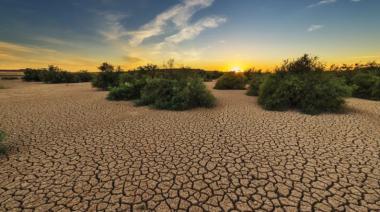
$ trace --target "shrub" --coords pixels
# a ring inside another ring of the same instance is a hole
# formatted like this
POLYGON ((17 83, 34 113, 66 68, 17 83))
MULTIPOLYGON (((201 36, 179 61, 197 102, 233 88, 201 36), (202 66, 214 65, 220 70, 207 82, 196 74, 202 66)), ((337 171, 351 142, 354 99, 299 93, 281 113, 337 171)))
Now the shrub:
POLYGON ((175 80, 172 80, 160 78, 154 78, 152 79, 148 79, 147 82, 146 86, 142 89, 141 94, 141 99, 136 103, 139 105, 149 105, 154 104, 156 100, 159 96, 160 94, 160 98, 163 98, 163 95, 167 93, 171 94, 171 90, 173 90, 175 85, 175 80))
POLYGON ((265 78, 263 77, 265 76, 257 75, 254 77, 253 77, 249 84, 249 87, 247 93, 248 96, 258 96, 259 94, 259 90, 260 86, 263 82, 265 78))
POLYGON ((151 105, 157 109, 178 110, 184 110, 193 108, 198 107, 213 107, 215 104, 215 99, 212 95, 207 89, 200 78, 191 78, 178 80, 174 79, 155 78, 147 80, 146 86, 142 89, 141 94, 141 99, 136 103, 139 105, 151 105))
POLYGON ((6 148, 4 144, 2 143, 5 138, 5 133, 1 131, 0 132, 0 155, 5 153, 6 152, 6 148))
POLYGON ((54 66, 49 66, 47 70, 43 70, 39 72, 39 78, 42 82, 49 83, 62 83, 62 82, 71 80, 66 72, 60 70, 58 67, 54 66))
POLYGON ((202 81, 203 80, 197 79, 191 79, 187 84, 189 92, 190 104, 190 108, 199 107, 204 107, 209 108, 214 107, 216 103, 216 99, 206 87, 202 81))
MULTIPOLYGON (((137 100, 135 105, 149 105, 157 109, 176 110, 184 110, 199 107, 211 107, 215 105, 215 99, 207 89, 203 83, 203 79, 207 78, 205 71, 184 68, 182 69, 171 69, 159 70, 157 66, 153 65, 141 66, 135 70, 123 73, 119 72, 116 79, 108 80, 101 79, 106 82, 111 82, 116 84, 115 86, 105 83, 107 88, 111 88, 110 92, 107 99, 112 100, 137 100)), ((112 68, 108 64, 104 64, 99 68, 102 72, 97 76, 98 80, 102 74, 107 74, 114 73, 112 68)), ((209 76, 214 76, 215 72, 209 76)))
POLYGON ((263 70, 252 68, 248 70, 243 73, 243 74, 246 78, 249 82, 250 81, 255 78, 258 77, 260 77, 264 75, 265 74, 261 71, 263 70))
POLYGON ((55 66, 49 66, 48 69, 28 69, 24 70, 24 73, 23 80, 28 81, 40 82, 49 83, 72 83, 87 82, 91 81, 92 77, 92 74, 91 74, 86 71, 81 71, 77 73, 73 72, 64 71, 55 66))
POLYGON ((135 90, 133 85, 128 83, 125 84, 123 84, 117 87, 111 88, 109 93, 107 97, 108 100, 118 101, 123 100, 132 100, 138 98, 137 92, 138 93, 140 92, 135 90))
POLYGON ((81 71, 77 73, 72 73, 76 75, 78 81, 81 82, 91 82, 93 78, 93 74, 86 71, 81 71))
POLYGON ((112 88, 109 93, 107 99, 110 100, 118 101, 123 100, 132 100, 139 99, 141 95, 141 90, 145 87, 146 83, 146 79, 145 78, 141 79, 140 79, 129 82, 126 82, 122 84, 117 87, 112 88))
POLYGON ((341 109, 345 102, 344 97, 350 96, 352 91, 351 87, 346 85, 343 80, 321 74, 310 75, 306 77, 303 89, 302 97, 300 100, 298 108, 303 112, 307 114, 318 114, 324 112, 337 112, 341 109))
POLYGON ((378 81, 373 85, 375 86, 372 86, 372 91, 371 96, 372 94, 372 99, 376 100, 380 100, 380 80, 376 80, 378 81))
POLYGON ((259 89, 259 97, 258 101, 260 105, 262 105, 265 109, 270 110, 276 110, 280 111, 282 110, 286 110, 292 107, 295 107, 297 102, 299 101, 301 90, 302 92, 303 82, 297 76, 291 75, 286 76, 278 74, 274 74, 276 75, 269 76, 262 84, 259 89))
POLYGON ((307 114, 318 114, 324 112, 335 112, 341 109, 344 102, 344 97, 348 96, 351 92, 351 88, 344 83, 343 80, 338 79, 330 75, 326 75, 323 71, 323 67, 318 62, 316 58, 311 58, 307 55, 306 55, 293 62, 286 61, 282 67, 274 74, 265 79, 259 89, 259 97, 258 101, 265 109, 272 110, 285 110, 293 108, 297 109, 307 114))
POLYGON ((92 83, 93 87, 100 88, 98 89, 104 90, 108 90, 119 85, 119 77, 121 74, 121 70, 117 70, 115 71, 113 66, 107 63, 104 63, 98 68, 101 72, 97 74, 94 78, 92 83))
POLYGON ((244 75, 242 74, 240 74, 231 72, 225 74, 221 77, 218 80, 215 85, 214 89, 227 90, 244 90, 246 85, 246 79, 244 75))
POLYGON ((219 77, 223 76, 223 73, 218 71, 203 71, 203 74, 202 72, 201 77, 205 80, 203 81, 209 82, 216 79, 221 78, 219 77))
POLYGON ((376 99, 376 83, 380 81, 380 77, 373 75, 375 74, 364 73, 360 73, 353 77, 353 83, 355 87, 353 94, 354 97, 369 99, 376 99))
POLYGON ((37 82, 41 81, 40 77, 40 73, 42 70, 29 69, 25 69, 24 72, 23 80, 28 81, 33 81, 37 82))

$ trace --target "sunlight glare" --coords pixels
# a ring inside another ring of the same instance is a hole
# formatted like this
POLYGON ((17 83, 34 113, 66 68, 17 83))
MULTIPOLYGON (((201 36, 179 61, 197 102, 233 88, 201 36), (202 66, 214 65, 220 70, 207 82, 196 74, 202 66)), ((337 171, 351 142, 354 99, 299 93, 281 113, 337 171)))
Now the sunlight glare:
POLYGON ((235 66, 233 67, 232 67, 231 71, 236 72, 241 72, 241 68, 239 66, 235 66))

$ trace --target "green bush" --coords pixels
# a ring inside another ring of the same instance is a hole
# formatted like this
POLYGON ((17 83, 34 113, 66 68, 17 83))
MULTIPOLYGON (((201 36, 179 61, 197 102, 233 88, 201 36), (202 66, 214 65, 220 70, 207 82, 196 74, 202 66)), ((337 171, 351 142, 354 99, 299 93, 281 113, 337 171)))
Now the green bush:
POLYGON ((40 71, 39 75, 39 79, 43 82, 48 83, 74 83, 78 82, 77 77, 76 79, 75 74, 65 71, 62 70, 55 66, 49 66, 47 70, 40 71))
POLYGON ((249 82, 250 81, 258 77, 261 77, 265 75, 266 74, 261 71, 263 70, 252 68, 248 70, 244 72, 243 73, 243 74, 246 78, 249 82))
POLYGON ((375 86, 372 86, 372 94, 371 92, 372 99, 376 100, 380 100, 380 80, 376 80, 378 81, 373 85, 375 86))
POLYGON ((5 133, 1 131, 0 132, 0 155, 5 153, 6 152, 6 148, 4 144, 3 145, 3 141, 5 138, 5 133))
POLYGON ((94 74, 90 73, 86 71, 81 71, 76 73, 71 73, 74 74, 76 77, 78 82, 91 82, 93 78, 94 74))
POLYGON ((119 85, 119 78, 122 72, 120 71, 122 70, 115 70, 113 66, 107 63, 104 63, 98 68, 101 72, 97 74, 94 78, 92 83, 93 87, 100 88, 98 89, 104 90, 108 90, 119 85))
POLYGON ((307 114, 318 114, 324 112, 335 112, 339 111, 344 103, 344 97, 349 96, 351 92, 351 88, 345 84, 343 80, 334 77, 323 72, 323 67, 318 63, 317 58, 311 58, 307 55, 306 55, 293 62, 287 62, 274 74, 266 78, 259 89, 259 97, 258 101, 265 109, 272 110, 287 110, 293 108, 297 109, 307 114))
POLYGON ((108 100, 118 101, 123 100, 132 100, 137 99, 139 95, 136 93, 140 93, 140 91, 137 91, 135 90, 133 85, 128 83, 120 85, 117 87, 111 88, 109 93, 107 97, 108 100))
POLYGON ((215 104, 215 99, 212 95, 207 89, 200 78, 191 78, 178 80, 174 79, 155 78, 147 80, 146 86, 142 89, 141 94, 141 99, 136 103, 139 105, 151 105, 157 109, 178 110, 185 110, 197 107, 213 107, 215 104))
POLYGON ((265 78, 263 77, 265 76, 261 76, 257 75, 256 76, 252 78, 249 84, 249 87, 247 93, 248 96, 258 96, 259 94, 259 90, 260 86, 263 82, 265 78))
POLYGON ((300 94, 302 90, 304 82, 297 76, 293 75, 274 74, 274 75, 268 77, 262 84, 259 89, 259 97, 258 101, 260 105, 262 105, 265 109, 270 110, 276 110, 280 111, 282 110, 286 110, 292 107, 295 107, 297 102, 299 102, 300 94))
POLYGON ((304 84, 302 96, 298 108, 303 112, 309 114, 318 114, 324 112, 337 112, 341 109, 345 102, 343 97, 347 97, 351 95, 352 91, 351 87, 346 85, 343 80, 333 77, 328 76, 321 73, 313 74, 307 76, 303 79, 307 82, 304 84))
POLYGON ((223 73, 218 71, 202 71, 201 76, 204 80, 204 81, 209 82, 216 79, 220 78, 222 75, 223 77, 223 73))
POLYGON ((218 78, 223 74, 222 72, 214 71, 207 71, 199 69, 192 69, 187 67, 179 68, 171 68, 159 69, 159 67, 155 65, 149 64, 148 65, 139 67, 135 70, 130 72, 134 72, 134 75, 144 76, 146 77, 155 78, 159 77, 169 79, 177 79, 190 78, 188 77, 195 78, 201 78, 205 81, 211 81, 218 78))
POLYGON ((30 69, 25 69, 23 73, 24 73, 23 80, 27 81, 31 81, 32 83, 32 81, 39 82, 41 81, 40 76, 40 72, 45 70, 40 69, 42 70, 30 69))
POLYGON ((72 72, 64 71, 55 66, 49 66, 48 69, 25 69, 24 72, 23 80, 28 81, 40 82, 49 83, 72 83, 87 82, 91 81, 93 75, 89 73, 86 71, 77 72, 72 72))
POLYGON ((219 78, 215 85, 214 89, 225 90, 244 90, 246 85, 246 79, 244 75, 242 74, 231 72, 227 73, 226 73, 221 77, 219 78))
POLYGON ((107 99, 110 100, 118 101, 123 100, 132 100, 139 99, 141 96, 141 90, 145 87, 146 83, 146 79, 144 78, 142 79, 136 79, 132 81, 123 83, 121 84, 117 87, 112 88, 109 93, 107 99))
POLYGON ((353 83, 355 88, 353 94, 353 96, 358 98, 373 99, 377 99, 376 94, 377 96, 376 87, 377 83, 380 81, 379 77, 373 74, 365 73, 360 73, 353 77, 353 83))

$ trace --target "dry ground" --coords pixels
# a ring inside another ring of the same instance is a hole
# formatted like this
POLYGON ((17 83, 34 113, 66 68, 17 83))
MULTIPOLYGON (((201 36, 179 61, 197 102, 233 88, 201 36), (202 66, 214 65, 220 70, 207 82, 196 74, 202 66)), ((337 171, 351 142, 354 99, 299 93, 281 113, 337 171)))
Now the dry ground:
POLYGON ((179 209, 220 211, 233 209, 250 211, 255 210, 299 210, 308 211, 315 209, 323 211, 339 210, 358 211, 380 211, 380 102, 350 99, 346 114, 328 114, 317 116, 309 116, 294 112, 270 112, 262 110, 256 103, 256 98, 245 96, 243 91, 212 91, 218 99, 218 106, 213 109, 198 109, 186 112, 155 111, 145 107, 137 108, 128 102, 109 102, 105 100, 106 93, 93 90, 89 84, 51 85, 13 81, 4 83, 10 89, 0 90, 0 128, 9 134, 6 141, 11 147, 9 155, 0 157, 0 211, 17 211, 31 209, 38 211, 76 210, 81 211, 107 210, 112 211, 149 210, 166 211, 179 209))

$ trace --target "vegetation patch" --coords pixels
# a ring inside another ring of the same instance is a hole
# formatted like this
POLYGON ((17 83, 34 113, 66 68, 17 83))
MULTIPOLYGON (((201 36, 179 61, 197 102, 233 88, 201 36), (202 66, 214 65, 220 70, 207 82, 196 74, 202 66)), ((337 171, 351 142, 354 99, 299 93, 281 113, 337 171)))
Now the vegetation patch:
POLYGON ((114 92, 124 92, 121 90, 131 89, 126 87, 134 87, 136 83, 138 84, 143 82, 135 82, 135 79, 155 78, 174 79, 199 78, 205 81, 211 81, 220 77, 223 73, 216 71, 205 71, 200 69, 182 68, 167 68, 161 69, 156 65, 150 64, 143 66, 137 68, 137 69, 128 71, 124 71, 119 67, 115 69, 112 65, 107 63, 103 63, 99 68, 100 72, 95 77, 93 81, 93 86, 102 90, 113 90, 111 89, 122 85, 124 89, 114 89, 114 92), (125 83, 130 85, 124 86, 125 83))
POLYGON ((147 84, 147 80, 144 78, 140 79, 132 79, 122 83, 118 86, 111 89, 107 97, 108 100, 120 101, 123 100, 125 101, 139 99, 141 96, 141 91, 145 86, 147 84))
POLYGON ((333 74, 342 79, 350 86, 353 88, 353 94, 352 92, 353 97, 374 100, 380 100, 379 92, 380 76, 380 64, 373 62, 365 64, 356 64, 353 66, 343 65, 339 67, 337 66, 332 66, 327 74, 333 74))
POLYGON ((249 96, 258 96, 259 94, 260 87, 261 85, 264 81, 266 76, 262 74, 258 74, 260 75, 255 75, 250 81, 248 90, 246 94, 249 96))
POLYGON ((353 86, 354 84, 354 90, 353 95, 354 97, 367 99, 378 100, 380 99, 380 77, 370 73, 360 73, 358 74, 352 78, 353 86))
POLYGON ((219 78, 215 85, 214 89, 225 90, 242 90, 246 89, 246 83, 247 79, 244 74, 240 73, 228 72, 230 73, 225 73, 224 75, 219 78))
POLYGON ((95 87, 102 90, 109 90, 119 85, 119 78, 122 72, 120 67, 119 67, 115 70, 114 66, 111 66, 113 65, 107 63, 103 63, 102 65, 97 68, 101 71, 94 78, 92 82, 93 87, 95 87))
POLYGON ((102 71, 95 79, 95 83, 101 89, 110 91, 107 97, 108 100, 117 101, 124 101, 135 100, 136 106, 143 106, 148 105, 157 109, 172 110, 185 110, 200 107, 213 107, 215 104, 215 98, 207 89, 203 82, 212 79, 217 76, 219 72, 212 72, 208 74, 201 70, 185 69, 160 69, 155 65, 148 65, 140 67, 132 71, 124 72, 116 70, 110 64, 104 64, 98 68, 102 71))
POLYGON ((90 82, 94 76, 86 71, 74 72, 70 72, 62 70, 59 68, 55 66, 50 66, 46 69, 25 69, 23 79, 24 81, 35 82, 54 83, 52 84, 59 83, 71 83, 90 82))
POLYGON ((215 106, 215 97, 207 89, 202 80, 198 78, 176 79, 155 78, 148 80, 146 86, 142 89, 141 94, 141 98, 137 102, 138 105, 150 105, 157 109, 176 110, 185 110, 194 108, 199 107, 204 107, 209 108, 215 106))
POLYGON ((280 111, 295 108, 307 114, 319 114, 325 112, 335 112, 340 111, 345 102, 343 98, 350 95, 352 89, 344 83, 344 81, 335 77, 335 76, 324 74, 324 66, 319 63, 317 58, 304 55, 303 57, 291 62, 286 61, 282 67, 277 70, 274 74, 266 78, 259 88, 259 96, 258 103, 268 110, 275 110, 280 111))
POLYGON ((147 65, 132 71, 120 73, 117 79, 113 79, 109 81, 111 85, 110 91, 107 97, 108 100, 119 101, 124 101, 135 100, 136 105, 141 106, 149 105, 157 109, 170 110, 186 110, 198 107, 213 107, 215 104, 215 98, 207 89, 203 82, 205 79, 200 77, 200 72, 192 70, 159 70, 157 66, 153 65, 147 65))

